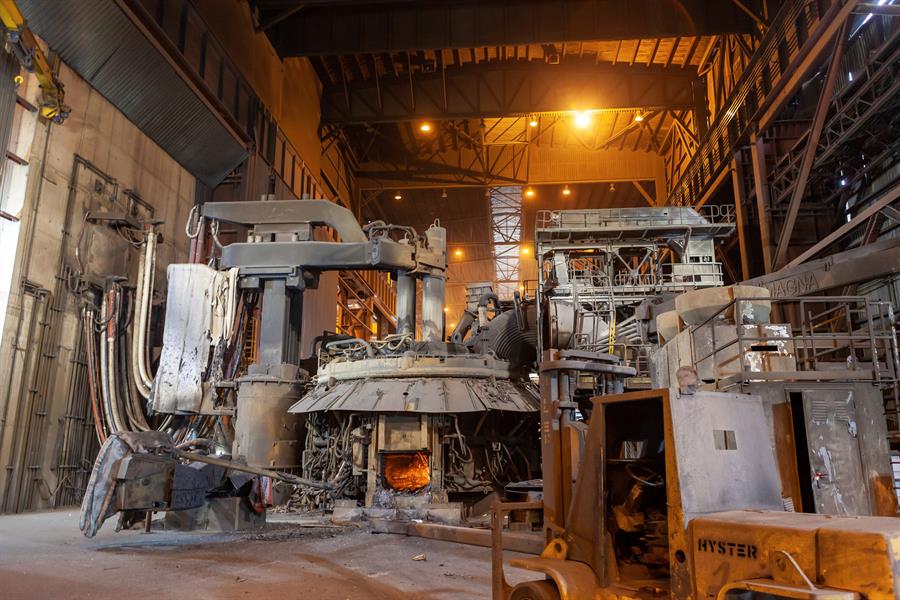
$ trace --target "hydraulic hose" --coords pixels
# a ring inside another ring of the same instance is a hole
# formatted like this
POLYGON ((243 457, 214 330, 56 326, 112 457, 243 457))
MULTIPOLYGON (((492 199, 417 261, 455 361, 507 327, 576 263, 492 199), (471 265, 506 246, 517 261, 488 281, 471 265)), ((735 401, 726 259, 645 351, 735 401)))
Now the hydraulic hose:
POLYGON ((118 392, 117 364, 116 355, 116 344, 118 333, 119 297, 118 289, 114 286, 110 289, 107 304, 107 312, 105 316, 106 334, 106 361, 108 400, 113 420, 117 432, 128 431, 127 422, 121 413, 120 396, 118 392))
POLYGON ((144 380, 141 376, 139 363, 141 355, 139 343, 140 335, 139 337, 140 324, 143 317, 142 309, 145 286, 144 284, 145 260, 148 244, 146 240, 141 249, 138 269, 136 289, 134 300, 134 316, 132 320, 131 353, 131 360, 130 360, 132 376, 136 388, 139 394, 144 398, 149 398, 150 389, 145 384, 144 380))
POLYGON ((147 237, 144 265, 142 298, 139 322, 135 324, 138 328, 138 338, 137 342, 138 352, 138 362, 140 378, 144 387, 148 390, 148 398, 153 378, 148 367, 147 354, 147 334, 150 308, 154 284, 154 276, 156 260, 156 233, 151 231, 147 237))
POLYGON ((102 323, 102 328, 99 336, 100 340, 99 349, 100 375, 100 387, 104 410, 104 417, 106 421, 107 429, 111 435, 119 430, 114 420, 110 400, 108 383, 109 383, 107 364, 107 335, 106 331, 107 325, 106 321, 108 309, 108 294, 104 294, 101 304, 100 322, 102 323))
POLYGON ((83 327, 85 338, 84 349, 85 347, 86 367, 91 407, 91 412, 97 436, 101 444, 107 439, 100 407, 97 387, 96 368, 96 356, 94 345, 95 340, 93 310, 86 307, 82 310, 83 327))

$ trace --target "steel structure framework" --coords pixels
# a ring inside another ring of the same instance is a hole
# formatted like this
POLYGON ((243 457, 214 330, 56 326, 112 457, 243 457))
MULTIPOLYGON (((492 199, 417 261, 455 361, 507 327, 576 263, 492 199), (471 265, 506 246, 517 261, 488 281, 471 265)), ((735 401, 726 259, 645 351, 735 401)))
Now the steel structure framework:
MULTIPOLYGON (((340 2, 342 11, 331 8, 334 3, 320 0, 254 0, 260 30, 266 31, 281 56, 302 56, 403 52, 416 49, 444 48, 463 49, 486 46, 551 44, 566 41, 612 40, 707 35, 736 32, 750 33, 756 20, 730 2, 709 3, 704 0, 682 0, 676 4, 644 0, 621 3, 598 0, 565 0, 557 2, 509 2, 501 0, 466 2, 394 3, 372 1, 340 2)), ((750 0, 749 4, 755 8, 758 3, 750 0)))
POLYGON ((491 224, 493 251, 495 266, 495 290, 501 299, 511 299, 520 284, 520 271, 519 258, 522 228, 522 188, 518 186, 493 187, 490 191, 491 224))

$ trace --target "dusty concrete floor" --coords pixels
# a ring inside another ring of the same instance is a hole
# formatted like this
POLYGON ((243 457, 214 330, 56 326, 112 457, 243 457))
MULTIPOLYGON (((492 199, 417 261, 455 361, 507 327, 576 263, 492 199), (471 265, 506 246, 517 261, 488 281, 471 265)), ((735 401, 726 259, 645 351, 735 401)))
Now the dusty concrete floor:
MULTIPOLYGON (((306 598, 327 599, 446 600, 490 598, 490 549, 417 538, 373 533, 365 529, 326 529, 301 527, 285 523, 272 523, 263 533, 232 535, 197 533, 114 531, 114 522, 108 522, 95 539, 84 539, 77 527, 77 511, 60 511, 36 514, 0 516, 0 599, 48 599, 187 600, 252 598, 270 600, 306 598), (418 554, 426 554, 427 561, 412 561, 418 554)), ((511 569, 509 578, 516 581, 533 578, 526 572, 511 569)))

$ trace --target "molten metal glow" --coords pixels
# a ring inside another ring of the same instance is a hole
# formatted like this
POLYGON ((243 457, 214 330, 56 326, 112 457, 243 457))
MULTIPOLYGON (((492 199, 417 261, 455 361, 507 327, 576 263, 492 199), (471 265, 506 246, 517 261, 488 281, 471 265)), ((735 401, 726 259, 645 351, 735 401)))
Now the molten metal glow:
POLYGON ((384 480, 389 487, 397 491, 406 492, 417 491, 430 483, 430 469, 428 453, 423 452, 407 453, 386 454, 382 455, 384 480))

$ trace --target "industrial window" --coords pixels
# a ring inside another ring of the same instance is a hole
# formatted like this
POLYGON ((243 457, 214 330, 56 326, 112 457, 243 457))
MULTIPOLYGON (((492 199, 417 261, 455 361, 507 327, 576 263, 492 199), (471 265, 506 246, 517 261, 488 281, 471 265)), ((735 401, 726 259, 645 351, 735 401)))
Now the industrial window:
POLYGON ((715 443, 715 448, 718 450, 737 450, 735 431, 731 430, 715 430, 713 431, 715 443))

